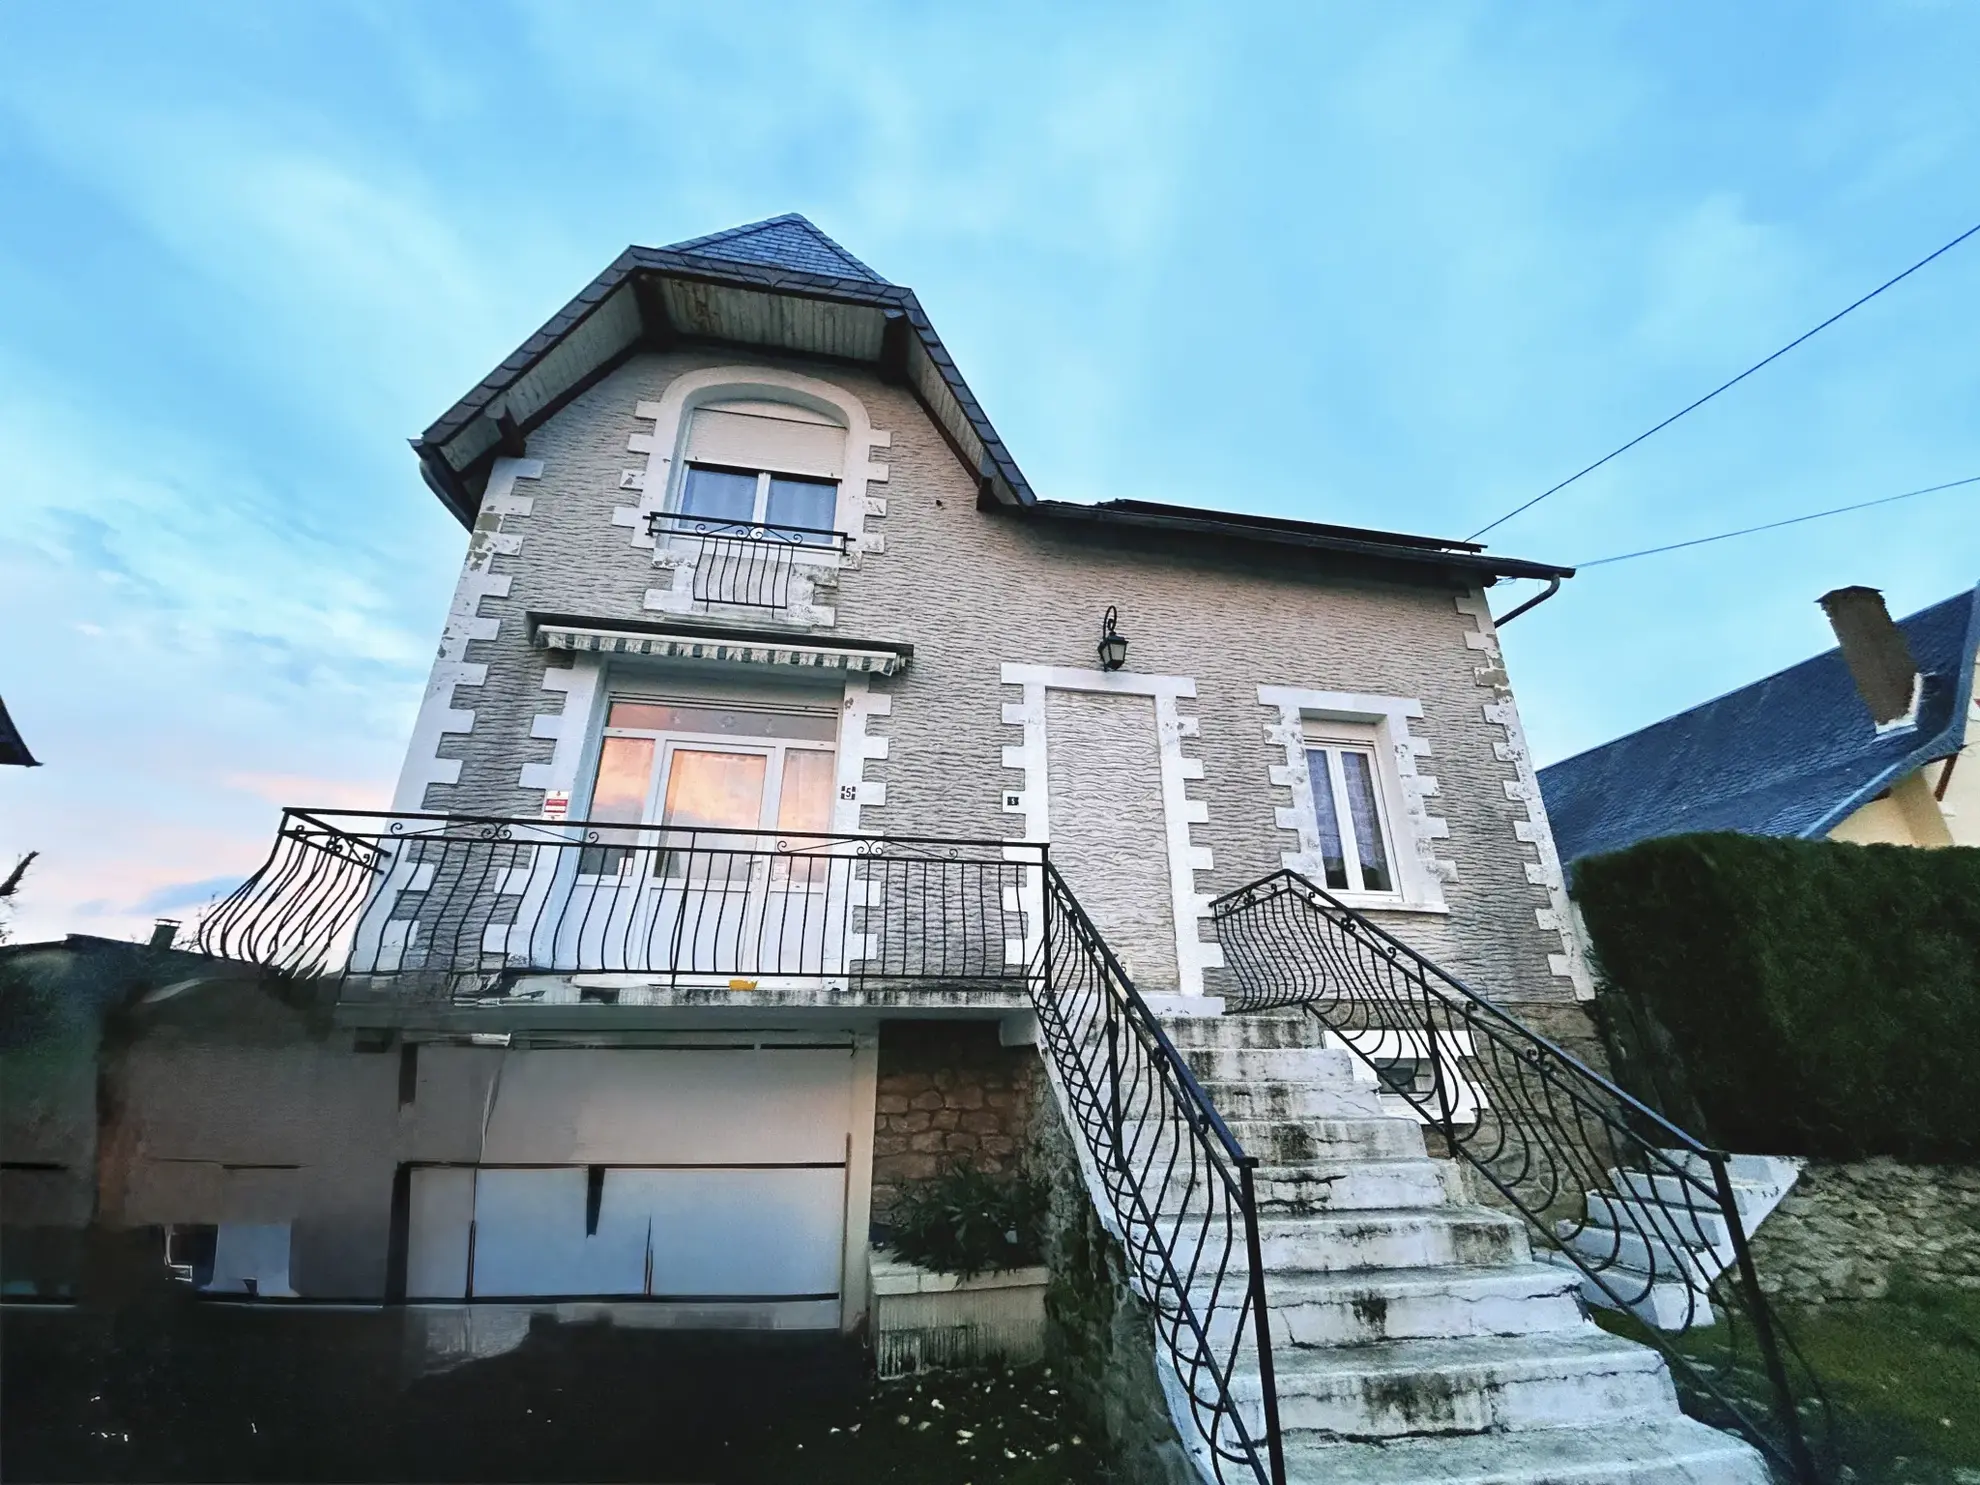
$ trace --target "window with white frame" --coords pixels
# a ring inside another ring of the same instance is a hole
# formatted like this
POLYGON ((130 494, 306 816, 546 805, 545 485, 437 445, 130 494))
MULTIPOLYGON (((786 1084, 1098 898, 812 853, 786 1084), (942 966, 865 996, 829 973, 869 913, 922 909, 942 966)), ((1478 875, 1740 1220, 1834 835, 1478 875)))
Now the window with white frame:
POLYGON ((829 831, 834 804, 838 713, 821 705, 729 704, 706 700, 614 695, 608 709, 588 815, 592 824, 659 827, 648 842, 633 830, 601 832, 605 839, 625 842, 587 847, 578 868, 583 876, 624 875, 645 854, 654 876, 721 868, 725 851, 737 852, 729 864, 746 868, 748 855, 774 849, 771 842, 751 832, 799 834, 829 831))
POLYGON ((791 537, 800 545, 830 546, 836 522, 839 484, 844 472, 846 429, 820 412, 793 404, 755 400, 733 400, 700 406, 690 416, 683 456, 684 469, 676 497, 675 512, 700 523, 796 528, 791 537))
POLYGON ((1353 893, 1389 895, 1398 893, 1394 830, 1388 818, 1374 736, 1341 723, 1308 722, 1305 727, 1305 760, 1312 796, 1324 887, 1353 893))
POLYGON ((788 528, 793 545, 824 546, 832 544, 839 483, 834 480, 696 463, 688 466, 683 483, 679 515, 718 526, 774 526, 788 528))

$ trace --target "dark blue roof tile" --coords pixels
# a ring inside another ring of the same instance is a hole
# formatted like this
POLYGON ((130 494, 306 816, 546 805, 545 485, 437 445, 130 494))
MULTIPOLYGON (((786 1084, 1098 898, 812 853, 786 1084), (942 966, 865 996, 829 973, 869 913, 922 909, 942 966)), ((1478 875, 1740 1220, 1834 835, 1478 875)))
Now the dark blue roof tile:
POLYGON ((798 213, 787 214, 667 246, 664 250, 728 261, 760 264, 830 277, 859 279, 883 285, 886 281, 798 213))
POLYGON ((1926 680, 1916 727, 1879 734, 1836 648, 1718 698, 1539 771, 1546 807, 1562 862, 1621 849, 1645 839, 1715 829, 1782 837, 1819 837, 1902 775, 1962 747, 1980 631, 1980 588, 1915 613, 1900 624, 1926 680))

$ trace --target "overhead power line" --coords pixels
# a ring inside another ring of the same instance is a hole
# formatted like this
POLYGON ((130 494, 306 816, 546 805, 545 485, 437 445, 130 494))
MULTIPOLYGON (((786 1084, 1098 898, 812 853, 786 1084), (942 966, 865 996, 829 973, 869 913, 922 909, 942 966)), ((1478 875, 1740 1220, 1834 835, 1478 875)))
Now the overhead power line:
POLYGON ((1980 231, 1979 222, 1961 234, 1765 358, 1644 432, 1545 491, 1511 510, 1471 534, 1466 540, 1474 540, 1564 489, 1723 393, 1919 270, 1980 231))
POLYGON ((1720 541, 1901 501, 1949 489, 1980 483, 1980 474, 1972 477, 1876 499, 1807 514, 1719 534, 1621 554, 1576 564, 1578 570, 1720 541))

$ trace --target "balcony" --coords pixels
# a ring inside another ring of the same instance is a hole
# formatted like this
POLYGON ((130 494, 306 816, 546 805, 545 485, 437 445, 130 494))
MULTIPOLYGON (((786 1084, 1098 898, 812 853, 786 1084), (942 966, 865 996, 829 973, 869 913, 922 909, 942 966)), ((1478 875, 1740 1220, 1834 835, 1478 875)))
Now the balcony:
POLYGON ((340 999, 464 1004, 577 1002, 697 1004, 754 994, 763 1003, 872 1002, 962 992, 982 1004, 1024 1007, 1037 955, 1035 928, 1045 846, 1002 841, 859 836, 558 821, 545 819, 291 809, 263 866, 201 921, 196 942, 209 955, 292 974, 338 980, 340 999))
POLYGON ((782 613, 792 605, 794 572, 801 562, 835 568, 848 552, 849 534, 837 530, 761 522, 728 520, 669 512, 652 512, 648 517, 648 534, 660 545, 692 562, 691 599, 709 609, 736 608, 782 613))

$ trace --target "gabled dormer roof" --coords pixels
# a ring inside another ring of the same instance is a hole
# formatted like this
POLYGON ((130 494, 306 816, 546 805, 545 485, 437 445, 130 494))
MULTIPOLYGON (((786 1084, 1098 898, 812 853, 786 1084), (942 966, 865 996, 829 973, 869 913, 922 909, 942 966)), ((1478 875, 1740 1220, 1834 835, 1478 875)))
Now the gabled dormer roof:
POLYGON ((1917 612, 1899 623, 1924 680, 1915 725, 1879 731, 1837 647, 1725 695, 1539 771, 1543 797, 1562 862, 1625 848, 1642 840, 1698 831, 1725 830, 1764 836, 1819 838, 1894 783, 1930 762, 1957 753, 1964 745, 1980 635, 1980 587, 1917 612))
POLYGON ((521 454, 530 431, 630 356, 644 349, 662 350, 684 344, 728 344, 860 364, 911 390, 978 483, 980 502, 1030 506, 1036 498, 910 289, 888 283, 799 214, 788 214, 662 248, 631 247, 412 443, 429 484, 465 526, 474 521, 493 460, 501 453, 521 454))
POLYGON ((864 278, 879 285, 888 282, 799 213, 790 213, 670 245, 667 251, 740 262, 754 263, 837 277, 864 278))

